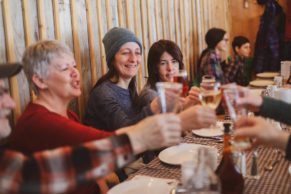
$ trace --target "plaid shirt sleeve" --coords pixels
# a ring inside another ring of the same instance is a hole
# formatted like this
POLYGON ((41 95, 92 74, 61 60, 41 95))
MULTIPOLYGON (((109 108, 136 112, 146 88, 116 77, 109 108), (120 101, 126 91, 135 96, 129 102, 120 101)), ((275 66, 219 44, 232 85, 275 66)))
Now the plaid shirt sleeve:
POLYGON ((225 74, 225 78, 229 81, 227 82, 234 82, 237 80, 235 80, 237 72, 239 71, 240 65, 241 64, 237 64, 235 60, 232 60, 225 69, 224 76, 225 74))
POLYGON ((0 162, 0 194, 10 193, 27 193, 31 194, 38 193, 44 194, 53 193, 61 193, 72 190, 82 184, 102 177, 115 170, 124 166, 134 160, 134 157, 128 136, 124 134, 124 135, 115 136, 101 140, 86 143, 76 147, 64 147, 49 151, 44 151, 36 153, 32 157, 27 158, 18 152, 8 151, 1 151, 0 162))

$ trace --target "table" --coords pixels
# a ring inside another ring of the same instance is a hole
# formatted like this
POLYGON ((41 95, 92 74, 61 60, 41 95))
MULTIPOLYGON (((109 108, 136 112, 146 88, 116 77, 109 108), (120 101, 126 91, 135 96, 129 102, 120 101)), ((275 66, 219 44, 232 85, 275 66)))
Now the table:
MULTIPOLYGON (((274 154, 274 149, 268 148, 259 147, 258 149, 259 157, 258 161, 260 176, 261 176, 259 180, 251 179, 245 179, 245 184, 244 193, 247 194, 291 194, 291 176, 288 172, 289 162, 283 158, 279 161, 272 171, 265 171, 264 166, 274 154)), ((161 178, 168 178, 180 180, 181 174, 179 166, 170 165, 160 162, 158 158, 155 159, 135 173, 128 178, 130 179, 137 175, 144 175, 161 178)), ((191 134, 189 134, 184 137, 183 142, 188 143, 193 143, 216 147, 219 151, 219 153, 222 153, 223 143, 218 143, 212 140, 205 138, 198 137, 191 134)), ((247 153, 247 165, 250 166, 251 160, 251 153, 247 153)))

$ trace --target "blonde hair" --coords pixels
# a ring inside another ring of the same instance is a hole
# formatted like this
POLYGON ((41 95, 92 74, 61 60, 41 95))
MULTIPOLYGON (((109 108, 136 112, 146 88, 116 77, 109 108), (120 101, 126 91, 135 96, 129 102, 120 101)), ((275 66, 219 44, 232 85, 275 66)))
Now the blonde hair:
POLYGON ((23 55, 22 60, 23 64, 23 68, 29 83, 31 87, 37 96, 39 94, 39 90, 32 80, 32 75, 36 75, 42 79, 46 79, 48 77, 49 73, 49 69, 52 64, 51 62, 57 57, 59 57, 63 54, 67 54, 73 56, 73 54, 71 50, 68 46, 61 42, 54 40, 46 40, 42 41, 39 41, 32 45, 27 48, 26 49, 23 55))

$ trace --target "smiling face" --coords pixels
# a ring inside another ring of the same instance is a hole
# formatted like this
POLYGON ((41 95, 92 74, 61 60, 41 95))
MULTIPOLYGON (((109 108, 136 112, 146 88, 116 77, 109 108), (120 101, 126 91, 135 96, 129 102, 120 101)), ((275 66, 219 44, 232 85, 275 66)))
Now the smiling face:
POLYGON ((246 57, 246 58, 250 56, 251 50, 250 43, 246 43, 240 46, 241 47, 236 47, 235 50, 238 55, 242 57, 246 57))
POLYGON ((11 129, 8 118, 7 117, 15 107, 15 103, 13 99, 12 99, 4 85, 4 81, 0 79, 0 139, 7 137, 11 133, 11 129))
POLYGON ((63 99, 64 100, 72 100, 72 99, 81 95, 80 82, 80 76, 79 72, 76 68, 76 64, 74 59, 73 56, 66 54, 61 54, 54 59, 51 64, 52 64, 49 68, 49 73, 48 77, 44 81, 46 87, 44 88, 50 95, 55 96, 56 96, 63 99))
POLYGON ((136 76, 139 66, 141 62, 141 50, 138 44, 134 42, 128 42, 124 44, 123 44, 121 48, 119 50, 115 55, 114 60, 114 66, 119 75, 120 80, 121 79, 130 80, 135 76, 136 76))
POLYGON ((165 82, 173 82, 174 76, 178 71, 179 69, 179 62, 171 56, 168 52, 164 52, 161 57, 160 59, 160 63, 158 65, 158 69, 160 80, 160 81, 165 82))

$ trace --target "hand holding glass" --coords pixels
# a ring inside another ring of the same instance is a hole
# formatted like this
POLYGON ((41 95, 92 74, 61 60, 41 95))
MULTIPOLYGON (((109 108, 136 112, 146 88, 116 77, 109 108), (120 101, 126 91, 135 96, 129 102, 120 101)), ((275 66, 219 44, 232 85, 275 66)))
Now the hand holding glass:
POLYGON ((160 100, 161 111, 162 113, 171 112, 179 112, 179 111, 181 107, 180 101, 180 97, 182 90, 182 84, 178 83, 166 82, 157 82, 156 85, 157 90, 160 100))

